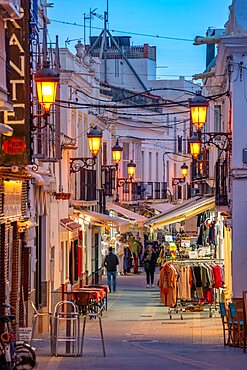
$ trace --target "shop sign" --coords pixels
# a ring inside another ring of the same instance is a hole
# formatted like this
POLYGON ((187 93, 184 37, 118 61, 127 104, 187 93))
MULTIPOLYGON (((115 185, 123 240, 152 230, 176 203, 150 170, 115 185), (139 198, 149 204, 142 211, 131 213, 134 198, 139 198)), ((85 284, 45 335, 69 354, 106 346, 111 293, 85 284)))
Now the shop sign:
POLYGON ((192 259, 197 259, 198 257, 198 251, 196 250, 194 251, 189 251, 189 258, 192 259))
POLYGON ((181 240, 181 247, 187 248, 190 247, 190 240, 181 240))
POLYGON ((20 181, 15 181, 13 180, 7 181, 8 180, 4 181, 4 213, 5 217, 14 217, 21 216, 21 211, 22 191, 22 182, 20 181))
POLYGON ((10 100, 13 104, 13 110, 0 112, 0 121, 13 128, 13 135, 11 139, 1 134, 0 153, 0 166, 19 165, 25 165, 30 163, 30 127, 31 107, 30 94, 31 90, 30 77, 30 50, 29 27, 29 0, 22 0, 21 4, 23 11, 22 18, 15 20, 6 20, 6 49, 8 57, 6 64, 8 89, 10 93, 10 100))
POLYGON ((22 139, 14 137, 14 138, 7 139, 3 142, 2 146, 2 150, 7 154, 11 155, 15 155, 20 154, 24 152, 26 148, 26 142, 22 139))
POLYGON ((19 337, 19 339, 20 341, 29 342, 31 341, 32 333, 32 327, 19 327, 18 331, 19 337))

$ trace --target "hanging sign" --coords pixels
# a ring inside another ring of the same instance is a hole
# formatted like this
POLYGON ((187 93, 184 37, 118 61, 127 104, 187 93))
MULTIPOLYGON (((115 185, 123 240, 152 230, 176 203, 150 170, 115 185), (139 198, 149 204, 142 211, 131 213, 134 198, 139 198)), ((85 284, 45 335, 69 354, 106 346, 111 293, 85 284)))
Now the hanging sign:
POLYGON ((10 101, 13 106, 13 110, 0 112, 0 122, 13 128, 13 136, 10 138, 0 134, 1 145, 0 143, 0 166, 19 165, 25 165, 30 163, 30 127, 31 107, 30 60, 29 18, 30 18, 29 10, 30 2, 27 0, 22 0, 21 4, 23 11, 22 18, 15 20, 7 20, 6 35, 6 52, 7 56, 6 65, 6 72, 7 87, 10 94, 10 101))

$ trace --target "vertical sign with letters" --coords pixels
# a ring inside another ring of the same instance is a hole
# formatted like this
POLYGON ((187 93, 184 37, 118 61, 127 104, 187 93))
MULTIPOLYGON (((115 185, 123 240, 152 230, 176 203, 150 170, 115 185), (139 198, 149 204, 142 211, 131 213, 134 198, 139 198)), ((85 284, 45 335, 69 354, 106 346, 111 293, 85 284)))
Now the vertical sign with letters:
POLYGON ((17 20, 7 20, 6 37, 6 46, 8 58, 7 63, 9 63, 10 93, 10 98, 13 104, 13 111, 4 111, 0 112, 0 122, 12 127, 14 131, 12 137, 9 137, 1 135, 0 150, 0 166, 23 165, 30 163, 30 110, 31 106, 30 97, 30 43, 29 34, 30 0, 22 0, 21 5, 24 11, 22 18, 17 20))

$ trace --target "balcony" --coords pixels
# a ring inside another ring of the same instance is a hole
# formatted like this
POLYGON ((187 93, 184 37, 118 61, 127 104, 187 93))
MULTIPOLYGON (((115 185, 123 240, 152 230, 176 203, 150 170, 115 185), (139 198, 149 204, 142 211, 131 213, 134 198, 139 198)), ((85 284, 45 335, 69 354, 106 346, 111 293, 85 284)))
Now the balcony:
POLYGON ((228 170, 227 161, 225 160, 219 160, 216 162, 215 169, 215 205, 219 207, 223 207, 228 206, 228 188, 227 184, 228 176, 228 170))
POLYGON ((0 0, 0 6, 4 9, 6 13, 4 17, 4 18, 8 18, 19 19, 21 16, 21 0, 0 0))
POLYGON ((125 184, 121 190, 119 188, 120 201, 130 202, 137 201, 152 201, 156 200, 167 199, 167 183, 165 182, 136 182, 129 184, 130 183, 125 184))

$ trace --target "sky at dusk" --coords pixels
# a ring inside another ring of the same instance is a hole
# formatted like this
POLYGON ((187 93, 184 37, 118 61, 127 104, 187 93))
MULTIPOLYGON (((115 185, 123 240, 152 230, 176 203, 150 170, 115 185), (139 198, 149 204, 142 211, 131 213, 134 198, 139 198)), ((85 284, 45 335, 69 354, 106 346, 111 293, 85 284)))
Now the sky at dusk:
MULTIPOLYGON (((204 36, 209 27, 218 28, 223 28, 228 18, 229 8, 233 0, 123 0, 109 0, 109 29, 113 36, 131 35, 131 45, 142 45, 146 43, 157 46, 157 78, 168 79, 183 75, 189 79, 192 75, 203 72, 205 68, 205 46, 193 46, 193 40, 196 35, 204 36), (143 35, 136 35, 131 33, 138 33, 143 35)), ((103 27, 103 21, 101 17, 106 9, 107 0, 53 0, 54 6, 48 9, 48 16, 51 22, 49 26, 49 36, 51 40, 55 41, 55 35, 59 35, 60 48, 65 46, 65 40, 74 40, 66 44, 71 51, 75 52, 74 46, 79 38, 83 43, 84 29, 84 15, 89 19, 90 8, 97 14, 91 21, 92 31, 92 36, 98 35, 103 27), (79 26, 55 22, 55 20, 72 23, 77 23, 79 26)), ((89 30, 89 20, 86 20, 86 40, 88 44, 89 30)))

